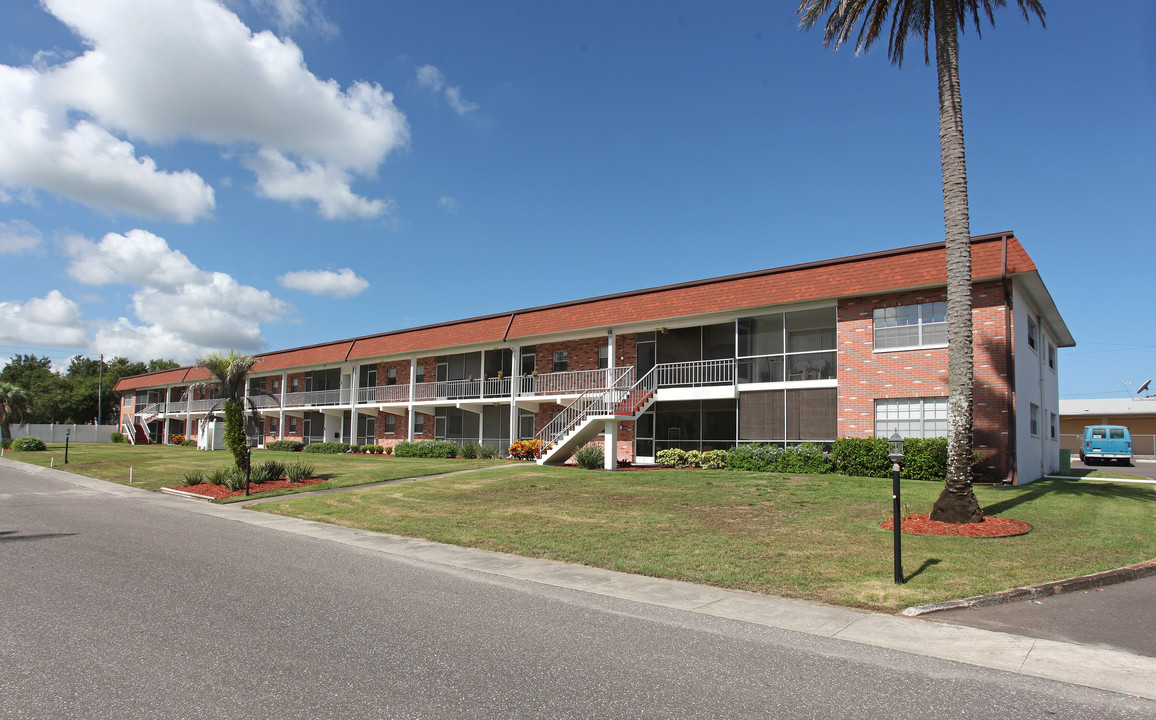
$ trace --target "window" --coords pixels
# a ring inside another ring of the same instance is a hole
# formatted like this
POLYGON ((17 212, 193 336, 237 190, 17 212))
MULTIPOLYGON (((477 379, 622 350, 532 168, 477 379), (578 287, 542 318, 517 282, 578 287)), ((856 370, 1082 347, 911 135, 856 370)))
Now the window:
POLYGON ((911 398, 877 399, 875 406, 875 433, 877 437, 887 437, 896 432, 905 438, 910 437, 926 438, 931 437, 948 437, 947 397, 932 397, 930 398, 911 398))
POLYGON ((420 365, 416 365, 416 372, 415 383, 421 383, 425 382, 425 371, 424 366, 420 365))
POLYGON ((278 422, 277 418, 269 418, 269 429, 270 433, 276 433, 278 428, 278 422))
POLYGON ((295 393, 299 391, 299 378, 292 378, 290 382, 291 384, 291 392, 295 393))
POLYGON ((947 303, 943 301, 904 306, 881 308, 875 309, 873 315, 874 337, 874 349, 881 350, 945 345, 947 341, 947 303))
POLYGON ((1050 437, 1054 440, 1058 439, 1058 416, 1054 413, 1050 413, 1050 437))
POLYGON ((1033 436, 1040 436, 1040 429, 1039 425, 1040 421, 1040 407, 1034 403, 1030 404, 1029 417, 1029 424, 1030 434, 1033 436))
POLYGON ((836 379, 837 375, 837 339, 835 307, 786 312, 738 319, 737 325, 738 382, 745 383, 818 380, 836 379))
POLYGON ((360 367, 359 387, 366 388, 372 388, 377 386, 377 365, 364 365, 360 367))
POLYGON ((397 368, 389 368, 387 371, 387 385, 391 386, 397 384, 397 368))
POLYGON ((281 390, 281 383, 280 379, 274 379, 272 383, 272 392, 275 394, 280 394, 281 390))
POLYGON ((598 366, 599 369, 605 369, 609 367, 609 346, 599 347, 598 366))
POLYGON ((528 375, 536 371, 536 348, 532 346, 521 348, 520 369, 521 374, 528 375))
POLYGON ((568 371, 568 351, 564 350, 559 350, 553 352, 553 359, 552 372, 564 372, 568 371))
POLYGON ((396 431, 396 416, 390 414, 386 415, 385 422, 385 433, 390 434, 394 434, 396 431))
POLYGON ((525 440, 533 439, 535 436, 535 414, 530 411, 520 409, 518 415, 518 440, 525 440))
POLYGON ((1056 370, 1057 356, 1057 351, 1055 345, 1049 342, 1047 346, 1047 360, 1049 368, 1054 371, 1056 370))
POLYGON ((298 422, 296 417, 289 417, 289 432, 292 434, 296 434, 298 431, 298 422))
POLYGON ((1037 348, 1037 339, 1038 329, 1036 324, 1033 319, 1028 318, 1027 333, 1027 338, 1028 346, 1035 351, 1037 348))
POLYGON ((415 435, 420 434, 424 432, 424 415, 420 413, 415 413, 414 416, 413 426, 415 435))

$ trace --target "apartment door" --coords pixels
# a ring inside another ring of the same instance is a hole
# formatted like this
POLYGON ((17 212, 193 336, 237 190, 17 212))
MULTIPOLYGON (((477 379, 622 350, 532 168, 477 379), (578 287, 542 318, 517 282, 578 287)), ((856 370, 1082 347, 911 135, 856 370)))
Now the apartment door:
POLYGON ((655 460, 654 442, 655 422, 655 414, 652 410, 641 415, 635 423, 635 454, 634 463, 639 464, 654 464, 655 460))

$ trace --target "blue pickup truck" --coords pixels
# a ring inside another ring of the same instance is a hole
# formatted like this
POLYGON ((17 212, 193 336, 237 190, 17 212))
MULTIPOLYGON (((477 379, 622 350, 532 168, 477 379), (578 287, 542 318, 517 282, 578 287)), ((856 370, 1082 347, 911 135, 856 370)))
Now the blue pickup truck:
POLYGON ((1079 452, 1080 461, 1089 464, 1102 461, 1116 460, 1125 465, 1132 465, 1132 443, 1129 430, 1126 426, 1110 425, 1092 425, 1084 427, 1079 452))

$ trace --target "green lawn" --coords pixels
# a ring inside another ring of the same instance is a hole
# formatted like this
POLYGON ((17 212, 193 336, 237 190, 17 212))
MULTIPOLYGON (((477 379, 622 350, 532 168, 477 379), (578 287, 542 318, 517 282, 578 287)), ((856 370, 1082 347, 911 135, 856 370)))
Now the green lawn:
MULTIPOLYGON (((899 587, 892 582, 892 535, 878 526, 890 513, 890 480, 832 476, 801 477, 720 471, 656 470, 611 473, 520 464, 489 472, 260 504, 259 510, 447 543, 842 605, 892 611, 915 604, 963 597, 1114 568, 1156 557, 1156 491, 1149 485, 1047 479, 1021 488, 975 488, 986 513, 1031 522, 1035 530, 1023 537, 981 540, 903 535, 903 563, 909 582, 899 587)), ((910 480, 902 485, 903 499, 913 513, 928 512, 941 485, 910 480)))
MULTIPOLYGON (((226 451, 207 452, 183 446, 77 443, 69 446, 69 464, 64 466, 64 444, 48 444, 48 451, 30 452, 5 451, 6 458, 43 466, 54 464, 56 468, 86 476, 128 485, 130 467, 132 471, 132 484, 150 490, 179 485, 183 475, 192 469, 208 471, 233 465, 232 455, 226 451)), ((328 479, 325 483, 304 487, 299 491, 290 490, 262 495, 272 496, 289 493, 357 485, 410 477, 416 477, 501 464, 506 461, 488 460, 398 458, 389 456, 311 454, 254 450, 251 457, 254 465, 273 459, 288 462, 303 460, 313 464, 317 475, 328 479)))

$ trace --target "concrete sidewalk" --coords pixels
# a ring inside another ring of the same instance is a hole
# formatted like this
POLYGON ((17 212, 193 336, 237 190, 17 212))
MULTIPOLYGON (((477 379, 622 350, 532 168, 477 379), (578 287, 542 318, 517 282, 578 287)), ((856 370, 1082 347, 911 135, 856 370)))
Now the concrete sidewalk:
POLYGON ((33 474, 42 474, 93 491, 161 503, 194 512, 290 533, 323 539, 411 560, 585 592, 932 657, 1156 700, 1156 659, 1120 650, 927 621, 922 619, 857 611, 769 596, 460 547, 260 513, 237 506, 194 502, 40 467, 0 460, 33 474))

